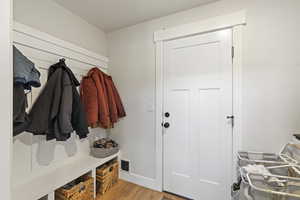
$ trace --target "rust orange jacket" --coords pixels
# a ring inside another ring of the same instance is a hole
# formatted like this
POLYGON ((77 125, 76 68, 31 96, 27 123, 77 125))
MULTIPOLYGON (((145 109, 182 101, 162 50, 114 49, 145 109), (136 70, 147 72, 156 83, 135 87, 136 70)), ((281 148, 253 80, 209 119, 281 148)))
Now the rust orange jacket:
POLYGON ((109 128, 113 127, 113 124, 117 122, 119 118, 126 116, 125 110, 118 92, 115 86, 111 77, 107 75, 97 68, 93 68, 88 72, 87 76, 82 79, 81 88, 80 92, 82 101, 84 105, 87 115, 87 119, 90 126, 94 128, 99 126, 103 128, 109 128))

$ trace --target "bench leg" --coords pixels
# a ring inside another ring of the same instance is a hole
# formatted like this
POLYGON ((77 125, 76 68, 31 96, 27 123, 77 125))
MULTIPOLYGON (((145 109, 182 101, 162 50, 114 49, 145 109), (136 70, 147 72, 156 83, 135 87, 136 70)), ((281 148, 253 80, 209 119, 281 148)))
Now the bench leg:
POLYGON ((50 193, 48 195, 48 200, 55 200, 55 192, 54 191, 50 193))
POLYGON ((93 169, 92 172, 92 176, 94 180, 94 199, 96 199, 96 169, 93 169))

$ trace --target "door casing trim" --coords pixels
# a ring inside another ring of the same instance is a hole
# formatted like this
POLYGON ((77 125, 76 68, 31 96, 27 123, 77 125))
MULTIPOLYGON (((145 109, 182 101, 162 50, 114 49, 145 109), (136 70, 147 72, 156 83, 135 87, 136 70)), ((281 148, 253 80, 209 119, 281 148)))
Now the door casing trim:
POLYGON ((242 10, 242 11, 223 16, 221 16, 198 22, 179 26, 173 28, 156 31, 154 34, 154 38, 156 54, 156 81, 155 89, 156 93, 155 102, 155 125, 156 147, 156 165, 155 189, 159 191, 163 191, 163 128, 161 124, 163 121, 163 75, 164 43, 167 41, 190 36, 226 29, 232 29, 232 42, 234 47, 233 68, 233 114, 235 117, 235 126, 233 127, 232 146, 233 151, 231 164, 232 168, 231 173, 232 178, 231 183, 233 183, 236 178, 235 169, 236 171, 236 156, 242 145, 242 66, 243 60, 242 56, 243 52, 243 47, 242 45, 244 28, 246 24, 246 11, 242 10))

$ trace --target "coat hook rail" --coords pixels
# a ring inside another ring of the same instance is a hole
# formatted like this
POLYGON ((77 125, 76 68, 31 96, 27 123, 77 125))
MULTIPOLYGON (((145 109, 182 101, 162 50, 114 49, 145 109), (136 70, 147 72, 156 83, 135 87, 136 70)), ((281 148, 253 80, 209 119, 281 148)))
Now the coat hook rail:
POLYGON ((101 69, 106 70, 106 68, 102 66, 96 66, 95 64, 87 62, 74 58, 59 54, 54 52, 48 51, 43 49, 28 45, 18 42, 15 41, 12 43, 26 47, 28 47, 39 51, 53 55, 60 57, 62 57, 66 59, 71 60, 84 64, 89 65, 100 68, 101 69))

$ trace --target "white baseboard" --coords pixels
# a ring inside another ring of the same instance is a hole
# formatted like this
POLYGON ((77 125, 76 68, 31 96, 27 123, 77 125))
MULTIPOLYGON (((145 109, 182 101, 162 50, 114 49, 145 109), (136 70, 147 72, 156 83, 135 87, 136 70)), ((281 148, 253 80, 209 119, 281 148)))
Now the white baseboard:
POLYGON ((160 191, 159 187, 156 184, 156 180, 151 178, 145 177, 137 174, 125 172, 121 170, 120 173, 120 178, 124 180, 141 186, 158 191, 160 191))

